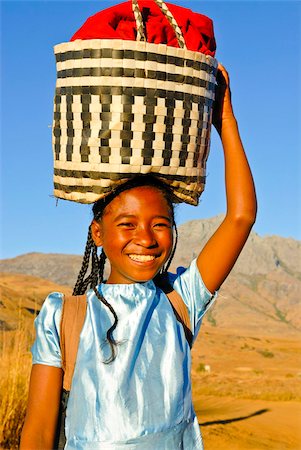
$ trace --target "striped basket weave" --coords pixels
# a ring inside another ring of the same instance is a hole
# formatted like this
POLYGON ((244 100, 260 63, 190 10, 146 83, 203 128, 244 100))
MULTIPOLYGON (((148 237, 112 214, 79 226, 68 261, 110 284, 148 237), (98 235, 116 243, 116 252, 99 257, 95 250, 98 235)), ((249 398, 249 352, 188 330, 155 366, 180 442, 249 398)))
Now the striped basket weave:
MULTIPOLYGON (((181 48, 145 42, 136 1, 132 2, 137 23, 137 41, 110 39, 77 40, 55 46, 57 66, 57 78, 54 108, 53 139, 54 167, 54 195, 59 198, 85 203, 92 203, 108 194, 118 185, 139 174, 153 174, 171 186, 179 200, 196 206, 205 184, 205 171, 209 148, 212 110, 217 62, 213 57, 186 49, 180 28, 173 24, 181 48)), ((157 0, 166 15, 166 5, 157 0)))

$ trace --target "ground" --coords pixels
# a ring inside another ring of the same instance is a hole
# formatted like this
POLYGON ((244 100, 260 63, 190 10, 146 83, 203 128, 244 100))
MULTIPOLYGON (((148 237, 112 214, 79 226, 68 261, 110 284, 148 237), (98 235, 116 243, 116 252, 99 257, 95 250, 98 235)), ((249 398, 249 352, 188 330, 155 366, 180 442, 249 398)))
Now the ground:
POLYGON ((239 330, 220 330, 205 324, 204 329, 193 351, 193 396, 195 409, 201 426, 205 450, 301 450, 301 403, 300 364, 301 342, 299 333, 295 337, 251 336, 243 336, 239 330))

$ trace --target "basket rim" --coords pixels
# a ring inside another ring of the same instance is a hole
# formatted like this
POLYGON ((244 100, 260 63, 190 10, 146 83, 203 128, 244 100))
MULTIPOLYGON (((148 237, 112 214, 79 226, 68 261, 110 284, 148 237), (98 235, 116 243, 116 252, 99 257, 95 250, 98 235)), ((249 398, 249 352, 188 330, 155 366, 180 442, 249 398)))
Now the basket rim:
POLYGON ((180 57, 181 58, 202 61, 206 61, 206 63, 211 65, 216 68, 218 64, 218 60, 212 56, 196 51, 175 47, 162 43, 158 44, 141 41, 137 41, 120 39, 93 39, 81 40, 79 39, 74 41, 64 42, 57 44, 53 47, 55 55, 71 51, 79 51, 87 49, 94 49, 96 50, 101 49, 126 50, 136 50, 167 55, 180 57))

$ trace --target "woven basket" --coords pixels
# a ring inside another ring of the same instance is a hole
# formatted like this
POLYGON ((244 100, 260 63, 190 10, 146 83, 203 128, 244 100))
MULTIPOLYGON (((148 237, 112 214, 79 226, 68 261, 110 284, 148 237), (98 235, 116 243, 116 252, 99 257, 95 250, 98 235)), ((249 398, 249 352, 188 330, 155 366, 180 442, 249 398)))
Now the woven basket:
POLYGON ((54 167, 54 195, 59 198, 85 203, 92 203, 108 194, 118 185, 139 174, 153 174, 171 186, 179 200, 196 206, 205 184, 205 171, 209 148, 212 110, 217 62, 213 57, 197 52, 187 50, 180 30, 170 17, 166 6, 160 0, 156 1, 170 20, 182 48, 171 47, 164 44, 152 44, 144 41, 141 15, 135 0, 133 5, 137 26, 137 41, 110 39, 77 40, 55 46, 57 69, 57 78, 54 108, 53 139, 54 167))

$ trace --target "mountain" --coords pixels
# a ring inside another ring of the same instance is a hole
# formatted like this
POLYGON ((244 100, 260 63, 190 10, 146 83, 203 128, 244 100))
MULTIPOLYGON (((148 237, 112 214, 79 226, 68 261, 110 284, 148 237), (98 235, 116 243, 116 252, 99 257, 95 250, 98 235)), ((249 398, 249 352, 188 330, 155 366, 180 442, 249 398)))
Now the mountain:
POLYGON ((76 280, 77 275, 81 266, 82 256, 75 255, 53 254, 33 253, 29 253, 9 259, 0 260, 0 272, 16 273, 29 275, 47 279, 61 285, 73 286, 76 280))
MULTIPOLYGON (((220 290, 215 306, 206 314, 206 321, 213 327, 217 326, 229 329, 249 330, 252 334, 264 333, 277 335, 281 333, 292 335, 301 330, 300 298, 301 286, 301 242, 292 239, 275 236, 261 237, 252 231, 247 243, 230 275, 220 290)), ((5 272, 7 277, 9 273, 34 276, 60 285, 56 290, 62 290, 61 284, 67 289, 74 285, 82 260, 82 256, 72 255, 31 253, 0 261, 0 271, 5 272)), ((192 259, 196 257, 203 246, 217 228, 223 217, 219 216, 210 219, 189 221, 179 227, 179 242, 171 269, 180 266, 187 266, 192 259)), ((49 287, 47 282, 39 280, 39 287, 45 285, 45 296, 49 287)), ((14 283, 11 278, 9 289, 14 289, 14 283)), ((25 286, 21 295, 27 295, 27 290, 25 286)), ((44 298, 40 294, 39 303, 44 298)), ((17 276, 18 284, 22 281, 17 276)))
MULTIPOLYGON (((301 325, 300 303, 301 281, 301 243, 295 240, 274 236, 261 237, 253 232, 232 271, 220 290, 217 300, 205 316, 199 337, 196 341, 192 351, 192 387, 195 409, 202 425, 204 441, 208 449, 278 449, 296 450, 301 447, 300 420, 301 409, 300 360, 301 325)), ((48 293, 58 291, 70 294, 81 265, 82 256, 71 255, 32 253, 0 261, 0 319, 1 339, 8 341, 15 335, 21 337, 24 332, 28 340, 33 339, 32 321, 48 293)), ((190 221, 179 227, 179 243, 172 267, 185 266, 195 257, 223 219, 219 216, 211 219, 190 221)), ((3 366, 6 372, 10 369, 3 366)))
MULTIPOLYGON (((290 238, 285 238, 277 236, 272 236, 260 237, 257 233, 252 231, 244 248, 232 272, 238 274, 253 275, 266 274, 276 269, 289 273, 301 279, 301 242, 290 238)), ((195 220, 187 222, 179 227, 179 242, 173 266, 183 265, 186 266, 193 258, 197 256, 202 248, 221 223, 224 217, 220 215, 206 220, 195 220)))
MULTIPOLYGON (((290 238, 284 238, 277 236, 260 237, 257 233, 251 232, 248 240, 231 273, 221 288, 217 304, 207 316, 207 320, 211 320, 212 324, 227 328, 232 327, 242 329, 246 326, 252 332, 264 332, 274 334, 283 333, 294 334, 294 330, 301 330, 300 298, 301 286, 301 242, 290 238)), ((179 228, 179 242, 174 262, 172 267, 185 266, 196 256, 223 220, 222 215, 208 220, 196 220, 188 222, 179 228)))

